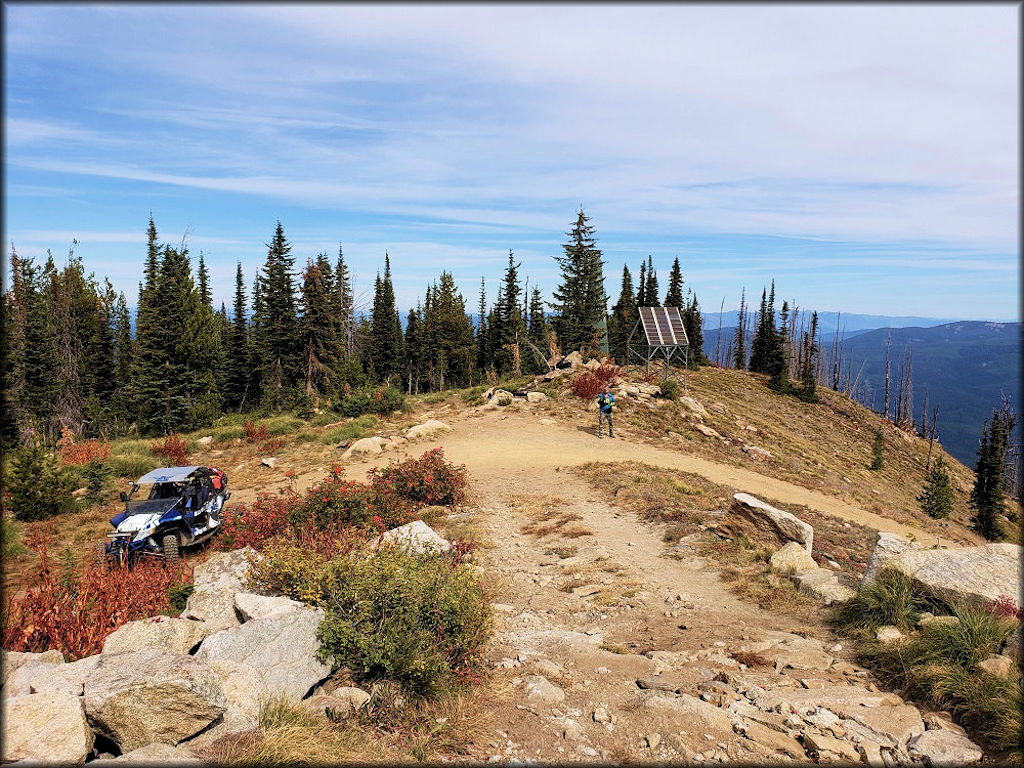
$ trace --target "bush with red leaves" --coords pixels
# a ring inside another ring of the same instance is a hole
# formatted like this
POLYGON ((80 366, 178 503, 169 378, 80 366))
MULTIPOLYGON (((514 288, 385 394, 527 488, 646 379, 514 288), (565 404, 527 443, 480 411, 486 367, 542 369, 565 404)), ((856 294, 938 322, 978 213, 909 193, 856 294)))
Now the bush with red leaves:
POLYGON ((250 419, 243 420, 243 427, 246 437, 246 442, 251 443, 261 442, 270 439, 271 435, 265 424, 261 423, 257 425, 254 421, 250 419))
POLYGON ((163 442, 155 442, 150 445, 150 449, 153 454, 166 460, 169 466, 182 466, 186 464, 188 449, 188 440, 182 436, 172 432, 164 438, 163 442))
POLYGON ((605 390, 606 383, 590 371, 576 375, 572 378, 569 383, 571 391, 575 396, 584 400, 596 400, 598 394, 605 390))
POLYGON ((62 435, 57 444, 62 465, 87 465, 94 461, 101 463, 108 458, 110 451, 110 445, 95 439, 84 440, 76 442, 72 431, 65 427, 62 431, 62 435))
POLYGON ((620 375, 621 371, 620 367, 614 364, 608 363, 604 363, 593 371, 593 375, 604 384, 603 385, 607 386, 620 375))
POLYGON ((56 574, 48 550, 53 538, 52 530, 36 530, 28 543, 41 559, 38 582, 23 595, 10 595, 5 602, 2 623, 2 645, 5 650, 35 652, 56 649, 62 652, 68 661, 99 653, 107 636, 125 623, 170 611, 172 607, 169 593, 170 589, 192 582, 192 567, 182 562, 172 564, 157 558, 142 560, 130 566, 115 564, 93 564, 80 573, 56 574))
POLYGON ((439 447, 425 452, 419 459, 410 459, 381 468, 373 468, 367 473, 372 486, 376 492, 426 505, 454 506, 465 501, 466 470, 464 465, 456 465, 445 461, 443 448, 439 447))

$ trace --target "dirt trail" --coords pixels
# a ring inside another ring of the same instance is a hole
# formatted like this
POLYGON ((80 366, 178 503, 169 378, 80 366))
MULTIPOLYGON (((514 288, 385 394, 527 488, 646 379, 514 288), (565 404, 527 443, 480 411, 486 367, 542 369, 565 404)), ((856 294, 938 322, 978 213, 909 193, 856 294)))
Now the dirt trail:
POLYGON ((824 494, 748 470, 669 450, 630 441, 627 432, 620 430, 621 437, 596 439, 594 424, 582 423, 574 427, 552 419, 540 419, 528 410, 507 411, 502 410, 451 420, 455 430, 438 438, 435 443, 444 446, 447 458, 458 463, 465 463, 471 473, 504 471, 514 467, 526 473, 544 473, 558 466, 572 466, 594 461, 634 461, 698 474, 712 481, 761 498, 770 498, 786 504, 804 505, 830 515, 879 530, 917 538, 921 536, 921 530, 899 523, 824 494))
MULTIPOLYGON (((569 428, 526 411, 493 411, 461 417, 440 412, 455 431, 405 450, 416 455, 429 445, 443 444, 448 459, 467 464, 474 504, 461 514, 483 529, 485 544, 476 558, 495 591, 497 630, 489 654, 503 692, 486 732, 471 745, 469 759, 560 761, 689 760, 720 762, 811 759, 806 734, 820 734, 816 707, 780 711, 772 697, 831 696, 836 689, 851 697, 880 696, 864 670, 842 659, 844 652, 823 622, 808 626, 791 617, 771 613, 738 599, 722 585, 715 566, 681 545, 668 551, 659 526, 640 522, 634 514, 610 507, 581 479, 561 468, 592 461, 634 460, 696 473, 741 490, 798 504, 886 530, 904 531, 902 527, 829 497, 751 472, 618 439, 597 439, 591 427, 569 428), (572 513, 578 536, 565 537, 556 531, 540 538, 521 529, 552 508, 572 513)), ((913 707, 887 706, 879 729, 891 728, 888 722, 921 722, 913 707)), ((347 473, 354 478, 394 457, 386 453, 371 461, 348 464, 347 473)), ((839 724, 825 735, 852 736, 839 724)), ((866 731, 881 744, 887 737, 866 731)), ((845 719, 846 728, 866 727, 845 719)))

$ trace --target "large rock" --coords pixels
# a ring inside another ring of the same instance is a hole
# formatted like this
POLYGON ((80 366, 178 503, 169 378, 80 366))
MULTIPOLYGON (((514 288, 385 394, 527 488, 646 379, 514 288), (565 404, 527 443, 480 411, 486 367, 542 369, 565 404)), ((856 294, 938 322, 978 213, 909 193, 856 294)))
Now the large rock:
POLYGON ((938 729, 927 731, 910 740, 908 744, 908 750, 912 756, 923 760, 927 767, 942 768, 978 763, 983 757, 983 751, 968 738, 949 730, 938 729))
POLYGON ((223 734, 252 730, 258 727, 260 710, 263 701, 261 695, 264 687, 263 676, 261 672, 248 664, 231 661, 211 661, 207 663, 217 676, 226 701, 226 707, 222 717, 222 723, 218 727, 223 734))
POLYGON ((584 365, 584 360, 582 354, 577 350, 575 350, 563 357, 557 365, 558 368, 568 367, 574 370, 584 365))
POLYGON ((769 562, 772 569, 784 573, 805 572, 818 568, 816 563, 802 544, 795 541, 790 541, 770 556, 769 562))
POLYGON ((433 419, 430 419, 424 423, 413 426, 406 432, 405 437, 409 440, 432 437, 438 434, 452 431, 451 427, 442 421, 433 419))
POLYGON ((681 396, 678 401, 691 412, 703 418, 709 418, 709 414, 700 402, 689 396, 681 396))
POLYGON ((302 603, 283 596, 267 596, 246 592, 239 592, 234 594, 234 602, 236 613, 242 623, 253 620, 300 610, 304 607, 302 603))
POLYGON ((316 654, 319 647, 316 631, 324 616, 323 610, 304 607, 302 609, 256 619, 212 635, 202 642, 194 658, 205 662, 229 661, 247 665, 259 671, 262 679, 262 688, 257 693, 265 697, 283 696, 296 700, 303 698, 313 687, 330 674, 332 667, 317 659, 316 654))
POLYGON ((93 655, 71 663, 55 664, 27 664, 20 667, 11 675, 4 689, 5 697, 33 694, 64 694, 82 697, 86 677, 100 661, 100 655, 93 655))
POLYGON ((187 654, 210 632, 210 628, 205 622, 188 619, 157 616, 126 623, 109 635, 104 642, 102 653, 108 655, 137 651, 144 648, 154 648, 175 653, 187 654))
POLYGON ((355 457, 376 455, 382 453, 385 447, 390 441, 386 438, 377 436, 360 439, 353 443, 342 456, 346 459, 355 457))
POLYGON ((656 694, 644 698, 642 705, 646 708, 670 714, 679 718, 679 722, 696 728, 717 730, 723 732, 732 732, 732 721, 729 715, 723 710, 698 698, 685 694, 678 696, 668 696, 656 694))
POLYGON ((194 574, 195 590, 188 600, 181 617, 206 622, 208 634, 239 625, 239 620, 235 612, 234 596, 237 592, 246 591, 245 587, 250 558, 258 556, 252 548, 247 547, 230 552, 215 554, 206 561, 195 567, 194 574))
POLYGON ((151 766, 155 764, 171 763, 175 766, 201 766, 207 764, 198 758, 184 745, 174 746, 164 743, 155 742, 135 749, 116 757, 97 760, 90 763, 90 765, 138 765, 151 766))
POLYGON ((39 653, 8 651, 2 651, 2 661, 0 661, 0 685, 5 685, 10 675, 22 666, 29 665, 45 665, 64 664, 63 654, 59 650, 52 649, 47 651, 39 653))
POLYGON ((317 694, 302 702, 304 707, 315 714, 338 718, 346 717, 362 709, 371 698, 369 694, 361 689, 354 687, 347 686, 338 688, 330 694, 317 694))
POLYGON ((907 549, 891 559, 888 564, 911 578, 914 587, 921 592, 950 604, 966 602, 981 606, 1007 595, 1014 596, 1018 594, 1021 577, 1021 546, 1002 543, 945 550, 927 550, 907 549))
POLYGON ((916 548, 909 540, 895 534, 880 531, 877 535, 875 547, 867 565, 863 579, 863 583, 869 583, 875 580, 887 564, 904 551, 916 548))
POLYGON ((552 705, 560 703, 565 699, 565 693, 560 687, 552 683, 544 677, 540 675, 533 675, 526 678, 525 682, 527 699, 539 701, 545 704, 552 705))
POLYGON ((490 401, 493 404, 500 407, 504 407, 510 405, 515 399, 512 393, 502 389, 497 389, 493 394, 490 401))
POLYGON ((812 551, 813 537, 813 527, 791 514, 767 504, 748 494, 738 493, 734 495, 734 503, 730 508, 729 513, 726 517, 726 525, 729 521, 729 517, 739 518, 750 523, 758 530, 775 537, 781 543, 795 541, 803 545, 809 555, 812 551))
POLYGON ((428 525, 421 520, 417 520, 387 531, 381 539, 381 544, 395 544, 417 554, 424 554, 434 552, 446 552, 451 550, 451 544, 437 533, 428 525))
POLYGON ((2 734, 2 753, 0 757, 4 763, 15 761, 29 761, 52 765, 82 765, 93 747, 94 736, 86 721, 81 698, 64 693, 41 693, 9 698, 5 700, 2 734))
POLYGON ((548 399, 548 397, 545 393, 537 391, 531 391, 526 394, 527 401, 530 403, 537 403, 542 402, 548 399))
POLYGON ((978 663, 977 668, 987 673, 994 676, 1002 678, 1009 678, 1018 673, 1017 667, 1012 658, 1005 655, 992 655, 978 663))
POLYGON ((903 744, 911 737, 923 733, 925 729, 921 715, 915 706, 905 704, 897 694, 882 692, 871 692, 857 686, 829 685, 819 689, 794 689, 768 692, 757 701, 759 708, 770 708, 784 702, 799 710, 803 708, 823 707, 837 714, 864 724, 870 731, 896 743, 903 744))
POLYGON ((175 744, 199 732, 222 715, 226 707, 226 701, 217 676, 212 669, 188 655, 164 652, 154 649, 145 649, 134 652, 102 657, 100 662, 85 680, 85 712, 94 729, 114 741, 125 752, 156 742, 175 744))
POLYGON ((846 574, 828 569, 816 567, 803 573, 795 574, 792 578, 799 591, 827 605, 851 599, 856 593, 854 586, 856 582, 846 574))

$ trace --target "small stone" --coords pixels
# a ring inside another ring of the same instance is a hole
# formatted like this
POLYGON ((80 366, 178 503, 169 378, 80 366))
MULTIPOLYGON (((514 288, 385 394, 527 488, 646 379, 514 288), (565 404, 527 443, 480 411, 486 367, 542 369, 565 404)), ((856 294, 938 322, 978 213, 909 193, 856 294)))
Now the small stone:
POLYGON ((266 457, 261 460, 261 465, 265 466, 269 468, 274 468, 276 461, 276 457, 266 457))
POLYGON ((1011 678, 1014 674, 1016 670, 1016 666, 1013 660, 1007 656, 1003 655, 992 655, 977 664, 978 668, 990 674, 1000 678, 1011 678))
POLYGON ((606 709, 602 707, 597 707, 593 713, 593 721, 599 723, 607 723, 611 721, 609 714, 606 709))
POLYGON ((896 627, 891 625, 887 625, 878 628, 876 631, 876 639, 884 643, 894 642, 904 638, 904 634, 896 627))
POLYGON ((662 737, 660 733, 653 732, 647 735, 645 738, 648 748, 653 750, 657 748, 662 742, 662 737))

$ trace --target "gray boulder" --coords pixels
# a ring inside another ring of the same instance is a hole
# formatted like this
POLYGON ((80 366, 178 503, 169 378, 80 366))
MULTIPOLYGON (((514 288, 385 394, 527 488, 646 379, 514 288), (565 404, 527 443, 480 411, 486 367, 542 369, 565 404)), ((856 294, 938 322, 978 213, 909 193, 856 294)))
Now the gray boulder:
POLYGON ((381 544, 394 544, 416 554, 424 554, 432 552, 447 552, 452 548, 450 543, 438 534, 428 525, 421 520, 417 520, 387 531, 381 539, 381 544))
POLYGON ((527 393, 526 398, 529 403, 536 403, 543 402, 549 398, 545 393, 537 391, 532 391, 527 393))
POLYGON ((235 611, 234 596, 237 592, 246 591, 245 585, 250 558, 258 556, 251 547, 224 553, 218 553, 196 567, 194 571, 195 590, 188 600, 181 617, 206 622, 207 634, 238 625, 239 621, 235 611))
POLYGON ((39 762, 49 765, 82 765, 93 747, 94 735, 86 720, 80 697, 62 693, 43 693, 6 698, 2 732, 2 753, 0 757, 4 763, 16 761, 39 762))
POLYGON ((809 571, 818 568, 816 563, 802 544, 791 540, 770 556, 769 562, 772 569, 784 573, 800 573, 809 571))
POLYGON ((406 433, 405 437, 409 440, 432 437, 438 434, 453 431, 450 426, 439 420, 434 419, 430 419, 425 422, 411 427, 406 433))
POLYGON ((236 612, 242 623, 249 621, 292 612, 304 608, 303 604, 299 602, 283 596, 266 596, 248 592, 239 592, 234 594, 234 604, 236 612))
POLYGON ((207 764, 198 758, 184 745, 173 746, 168 744, 156 742, 143 746, 117 757, 95 760, 89 765, 144 765, 149 766, 159 763, 171 763, 175 766, 201 766, 207 764))
POLYGON ((258 727, 260 709, 263 702, 263 675, 259 670, 247 664, 230 661, 212 661, 207 663, 217 676, 226 701, 226 708, 222 716, 222 724, 216 727, 224 734, 251 730, 258 727))
POLYGON ((386 437, 375 436, 360 439, 353 443, 346 451, 343 455, 343 459, 349 459, 354 457, 380 455, 391 442, 386 437))
POLYGON ((914 587, 921 592, 950 604, 966 602, 981 606, 1006 595, 1017 596, 1021 577, 1020 545, 1002 543, 945 550, 927 550, 907 549, 891 559, 888 564, 911 578, 914 587))
POLYGON ((991 675, 1002 678, 1010 678, 1016 673, 1018 673, 1017 666, 1013 659, 1005 655, 992 655, 977 664, 977 668, 991 675))
POLYGON ((324 616, 322 609, 304 608, 248 621, 242 625, 213 634, 202 642, 194 658, 210 663, 225 661, 240 663, 256 669, 261 674, 262 686, 257 693, 265 698, 283 696, 296 700, 302 699, 311 689, 330 674, 332 667, 317 659, 316 654, 319 648, 316 631, 324 616))
POLYGON ((526 678, 525 685, 527 699, 538 701, 545 704, 552 705, 561 703, 565 698, 565 693, 560 687, 552 683, 544 677, 539 675, 533 675, 526 678))
POLYGON ((217 676, 212 669, 188 655, 164 652, 154 649, 144 649, 134 652, 101 657, 100 664, 86 677, 84 702, 87 717, 94 729, 117 743, 124 753, 154 742, 175 744, 199 732, 222 715, 226 707, 226 701, 217 676))
POLYGON ((795 574, 792 578, 799 591, 827 605, 851 599, 856 593, 854 586, 857 582, 846 574, 828 569, 815 567, 811 570, 803 573, 795 574))
POLYGON ((126 623, 110 634, 104 642, 102 653, 108 655, 137 651, 144 648, 154 648, 170 652, 186 654, 202 640, 210 632, 210 628, 205 622, 188 619, 156 616, 126 623))
POLYGON ((862 582, 869 583, 875 580, 887 564, 900 554, 915 547, 909 540, 894 534, 880 531, 877 535, 875 548, 868 562, 862 582))
POLYGON ((27 664, 20 667, 11 675, 4 689, 5 697, 33 694, 63 694, 77 696, 82 696, 86 677, 99 662, 101 656, 95 655, 71 663, 55 664, 27 664))
POLYGON ((730 508, 729 515, 749 522, 756 528, 775 537, 782 542, 794 541, 803 545, 809 555, 812 551, 813 537, 813 527, 791 514, 767 504, 748 494, 738 493, 734 495, 734 503, 730 508))
POLYGON ((0 661, 0 685, 5 685, 10 675, 22 666, 42 664, 46 665, 63 664, 65 659, 60 651, 54 649, 39 653, 8 651, 2 651, 2 661, 0 661))
POLYGON ((922 760, 927 767, 942 768, 979 763, 983 757, 983 751, 967 737, 947 729, 936 729, 927 731, 911 739, 908 743, 908 750, 911 756, 922 760))

